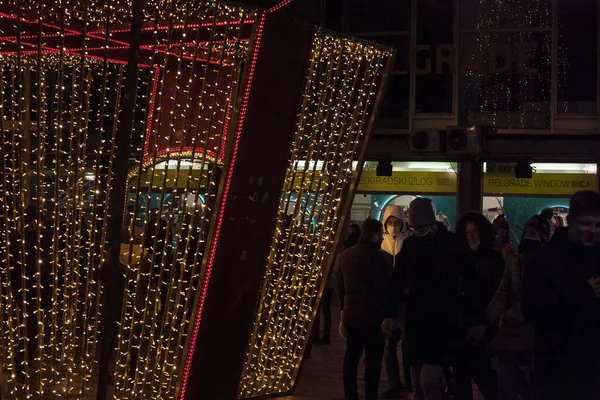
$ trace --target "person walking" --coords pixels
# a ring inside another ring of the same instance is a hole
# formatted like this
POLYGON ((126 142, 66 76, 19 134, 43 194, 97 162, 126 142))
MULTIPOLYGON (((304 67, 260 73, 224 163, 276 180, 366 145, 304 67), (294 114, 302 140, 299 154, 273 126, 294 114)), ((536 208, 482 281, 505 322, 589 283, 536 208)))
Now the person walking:
POLYGON ((382 324, 382 330, 389 336, 393 330, 393 318, 398 314, 398 304, 406 302, 406 313, 404 335, 408 352, 407 356, 416 400, 439 400, 443 399, 444 383, 444 369, 451 365, 458 336, 460 296, 460 282, 465 271, 470 271, 465 266, 467 261, 464 249, 454 234, 438 227, 431 200, 426 198, 417 198, 410 203, 408 212, 409 226, 413 235, 405 239, 401 251, 397 257, 390 292, 391 299, 387 317, 382 324))
POLYGON ((491 365, 491 356, 487 349, 487 344, 494 335, 494 331, 487 321, 486 309, 496 293, 501 281, 505 266, 504 258, 498 251, 494 250, 494 236, 491 223, 480 213, 471 212, 462 216, 456 225, 456 233, 459 239, 460 245, 466 248, 468 261, 465 268, 473 268, 467 276, 473 278, 473 281, 463 280, 463 287, 469 291, 463 297, 462 301, 461 322, 462 339, 460 343, 460 350, 455 361, 453 387, 455 398, 462 400, 473 400, 472 381, 476 383, 486 400, 495 400, 497 393, 497 376, 491 365))
POLYGON ((566 228, 557 228, 548 245, 533 254, 524 271, 522 306, 525 318, 536 323, 534 349, 534 380, 539 400, 560 400, 564 399, 595 400, 600 399, 600 195, 592 191, 582 191, 573 195, 570 202, 566 228))
POLYGON ((379 399, 378 391, 380 379, 385 340, 381 327, 388 301, 388 276, 387 267, 381 253, 379 252, 383 238, 383 226, 378 220, 368 219, 363 223, 361 236, 357 245, 343 252, 340 261, 340 272, 338 282, 338 293, 342 315, 342 323, 346 336, 346 348, 343 365, 344 394, 347 400, 358 400, 357 367, 364 351, 365 354, 365 394, 367 400, 374 400, 379 399))
POLYGON ((534 216, 525 223, 517 254, 511 255, 506 262, 506 267, 499 287, 494 297, 487 308, 488 321, 493 326, 499 326, 498 331, 487 347, 498 357, 498 393, 497 400, 517 400, 519 395, 526 400, 533 399, 531 384, 531 362, 533 353, 534 325, 526 321, 523 315, 521 305, 523 272, 527 265, 527 261, 536 250, 546 245, 549 239, 551 230, 548 221, 540 216, 534 216))
MULTIPOLYGON (((403 209, 396 205, 389 205, 385 207, 383 215, 384 233, 381 252, 385 259, 389 274, 390 281, 396 266, 396 259, 402 248, 403 241, 407 235, 408 225, 403 209)), ((391 335, 386 338, 386 344, 384 356, 384 363, 388 380, 388 388, 382 395, 383 398, 401 398, 403 395, 403 387, 400 375, 400 366, 397 353, 397 348, 402 339, 402 330, 404 323, 405 312, 404 305, 400 305, 398 312, 398 316, 394 322, 391 335)), ((408 362, 403 362, 405 369, 404 378, 409 381, 410 372, 408 366, 408 362)), ((405 359, 405 351, 403 351, 403 356, 405 359)))
POLYGON ((316 318, 313 328, 313 342, 322 345, 329 345, 331 342, 332 314, 331 313, 332 301, 335 294, 335 290, 339 273, 339 261, 343 252, 357 244, 360 237, 360 227, 356 224, 350 224, 350 233, 347 239, 343 244, 339 254, 336 258, 332 270, 329 275, 326 286, 323 293, 316 318), (320 330, 321 314, 323 318, 323 333, 322 338, 320 330))
POLYGON ((504 258, 505 261, 509 259, 512 256, 517 254, 517 252, 510 240, 510 226, 504 215, 500 215, 492 222, 492 227, 495 239, 494 242, 494 250, 500 252, 504 258))

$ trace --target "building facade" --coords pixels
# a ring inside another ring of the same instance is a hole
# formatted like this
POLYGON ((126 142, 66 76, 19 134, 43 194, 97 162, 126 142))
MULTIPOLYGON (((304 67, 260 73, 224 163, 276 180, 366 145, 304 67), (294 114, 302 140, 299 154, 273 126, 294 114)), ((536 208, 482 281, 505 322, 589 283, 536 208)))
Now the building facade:
POLYGON ((525 219, 547 207, 554 208, 556 224, 568 210, 568 197, 577 190, 598 188, 596 172, 600 139, 599 63, 600 9, 597 0, 585 0, 574 3, 563 0, 504 1, 478 0, 438 0, 374 1, 346 0, 342 5, 340 25, 351 35, 397 48, 395 64, 380 110, 367 156, 372 163, 363 173, 354 202, 352 220, 359 221, 367 217, 378 217, 385 204, 393 203, 404 206, 415 196, 432 196, 440 219, 452 227, 459 215, 468 210, 480 210, 491 219, 504 212, 517 234, 525 219), (474 127, 483 127, 484 132, 467 139, 464 150, 453 151, 446 127, 474 127), (393 177, 377 177, 373 166, 380 160, 393 161, 393 177), (516 179, 515 166, 518 161, 530 163, 534 171, 532 179, 516 179), (416 141, 419 134, 427 137, 429 144, 416 141))

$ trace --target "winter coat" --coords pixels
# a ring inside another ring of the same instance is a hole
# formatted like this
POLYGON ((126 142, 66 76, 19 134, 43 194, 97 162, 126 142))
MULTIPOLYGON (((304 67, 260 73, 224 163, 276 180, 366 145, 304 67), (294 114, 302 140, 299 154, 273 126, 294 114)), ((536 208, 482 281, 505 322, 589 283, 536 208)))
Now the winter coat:
MULTIPOLYGON (((463 329, 478 325, 483 326, 488 326, 487 311, 487 307, 495 296, 502 279, 505 267, 504 259, 500 253, 488 247, 481 246, 475 251, 467 250, 467 257, 471 260, 466 264, 475 270, 466 276, 470 279, 475 279, 475 281, 465 281, 464 285, 470 287, 470 296, 463 299, 462 325, 463 329)), ((493 331, 488 333, 492 335, 493 331)))
POLYGON ((356 328, 380 325, 384 318, 388 300, 389 279, 386 266, 377 244, 370 241, 361 241, 355 246, 343 252, 340 259, 340 272, 338 278, 338 293, 343 324, 349 328, 356 328))
MULTIPOLYGON (((409 365, 428 364, 444 366, 451 363, 459 337, 459 323, 462 292, 461 281, 465 280, 465 273, 474 269, 466 268, 468 261, 464 247, 453 233, 439 229, 434 235, 428 238, 409 237, 404 242, 391 283, 391 301, 388 315, 393 318, 397 313, 397 304, 406 301, 406 311, 404 335, 408 352, 409 365)), ((475 282, 472 277, 468 282, 475 282)))
POLYGON ((589 380, 600 378, 600 299, 596 298, 590 284, 586 281, 593 277, 600 277, 600 246, 585 248, 569 241, 566 228, 558 228, 548 244, 534 253, 524 269, 522 304, 524 315, 528 320, 536 322, 535 354, 535 363, 536 373, 542 378, 566 382, 573 379, 583 385, 589 380))
POLYGON ((525 322, 521 306, 523 270, 523 263, 522 258, 519 254, 514 254, 506 260, 506 267, 497 291, 487 309, 488 321, 492 326, 515 325, 525 322))

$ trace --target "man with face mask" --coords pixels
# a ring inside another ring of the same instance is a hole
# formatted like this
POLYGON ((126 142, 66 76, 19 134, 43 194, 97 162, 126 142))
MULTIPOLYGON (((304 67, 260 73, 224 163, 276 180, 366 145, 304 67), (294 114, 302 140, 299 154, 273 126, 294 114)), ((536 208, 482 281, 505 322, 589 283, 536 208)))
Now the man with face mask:
MULTIPOLYGON (((396 205, 389 205, 385 207, 383 215, 384 231, 382 247, 381 252, 387 264, 390 280, 393 275, 394 270, 396 266, 396 259, 402 248, 403 241, 407 235, 408 228, 406 218, 403 209, 396 205)), ((397 353, 397 347, 402 338, 402 329, 404 322, 404 307, 400 306, 398 312, 398 316, 395 320, 391 335, 387 339, 384 357, 384 362, 388 379, 388 389, 383 394, 382 398, 401 398, 403 394, 400 376, 400 370, 397 353)), ((410 373, 406 362, 404 362, 405 370, 404 376, 407 381, 410 381, 410 373)))
POLYGON ((379 398, 378 392, 385 339, 380 327, 383 320, 388 302, 388 274, 386 265, 380 250, 383 234, 383 225, 377 220, 369 219, 363 223, 361 235, 358 244, 344 251, 340 257, 340 273, 338 279, 338 292, 343 326, 346 336, 346 348, 343 366, 343 375, 345 398, 349 400, 358 400, 357 373, 357 368, 364 351, 365 354, 365 394, 367 400, 375 400, 379 398))
POLYGON ((523 284, 522 305, 526 319, 536 322, 534 358, 534 375, 540 400, 557 400, 561 399, 596 400, 600 397, 600 195, 592 191, 581 191, 571 197, 567 226, 556 230, 548 245, 534 253, 525 267, 523 284))
POLYGON ((406 313, 404 335, 406 341, 407 355, 416 400, 442 400, 444 386, 443 369, 451 365, 454 347, 458 334, 460 288, 459 283, 464 272, 471 269, 464 268, 467 262, 464 250, 454 234, 438 228, 431 200, 426 198, 417 198, 411 202, 408 213, 409 225, 413 235, 404 240, 401 251, 397 257, 390 290, 391 298, 389 310, 389 318, 382 323, 382 330, 388 335, 392 335, 393 319, 398 314, 398 304, 406 302, 406 313))

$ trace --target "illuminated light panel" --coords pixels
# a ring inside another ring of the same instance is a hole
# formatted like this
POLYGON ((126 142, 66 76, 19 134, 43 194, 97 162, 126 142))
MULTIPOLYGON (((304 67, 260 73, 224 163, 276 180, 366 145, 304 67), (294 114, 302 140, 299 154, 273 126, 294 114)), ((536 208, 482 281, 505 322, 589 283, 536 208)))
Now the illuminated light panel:
MULTIPOLYGON (((2 398, 86 398, 95 396, 102 329, 111 311, 108 303, 120 294, 113 290, 107 297, 100 279, 106 248, 121 248, 106 235, 112 203, 117 135, 128 134, 120 131, 127 60, 107 57, 114 50, 122 50, 125 59, 129 45, 110 36, 117 30, 101 31, 98 26, 123 26, 130 23, 129 2, 111 2, 111 16, 103 6, 67 0, 53 4, 45 3, 43 9, 22 0, 1 5, 20 8, 16 15, 33 15, 32 10, 40 11, 38 20, 25 19, 3 13, 0 18, 9 19, 22 34, 14 38, 16 51, 0 53, 3 73, 0 77, 1 163, 3 178, 0 205, 5 230, 0 238, 0 344, 0 361, 11 376, 3 386, 2 398), (11 281, 12 272, 27 264, 26 252, 14 250, 35 244, 36 261, 41 258, 49 277, 38 271, 11 281), (22 239, 15 234, 23 231, 26 204, 36 204, 38 221, 45 217, 48 226, 34 226, 38 234, 22 239), (19 362, 19 354, 28 355, 25 344, 34 324, 38 328, 39 349, 30 363, 28 356, 19 362), (49 35, 39 35, 40 26, 55 29, 61 44, 54 48, 43 45, 49 35), (17 383, 15 375, 17 361, 27 369, 24 384, 17 383), (65 43, 74 36, 81 36, 80 48, 68 48, 65 43), (92 23, 87 30, 75 29, 87 13, 92 23), (26 145, 29 135, 37 140, 31 152, 26 145), (26 183, 31 176, 39 191, 26 183), (107 47, 98 46, 101 39, 107 47)), ((116 321, 114 349, 116 363, 109 366, 114 386, 111 398, 175 399, 181 378, 194 317, 192 310, 202 286, 200 270, 217 193, 217 172, 227 167, 217 156, 226 154, 224 134, 238 92, 231 77, 240 75, 250 52, 248 36, 258 22, 258 13, 211 0, 201 3, 190 0, 174 2, 176 13, 163 12, 171 8, 171 1, 148 2, 144 30, 158 31, 204 26, 211 37, 208 43, 198 28, 195 35, 146 35, 140 53, 146 63, 141 65, 132 135, 134 166, 128 173, 127 225, 134 239, 123 247, 123 309, 111 320, 116 321), (170 219, 165 224, 166 238, 152 232, 153 224, 147 219, 159 193, 158 210, 170 219), (150 269, 140 268, 133 245, 146 239, 153 253, 150 269), (168 138, 168 148, 156 147, 157 132, 168 138), (169 237, 177 244, 167 256, 169 237), (191 73, 185 78, 178 77, 185 68, 191 73), (158 19, 153 18, 156 7, 160 10, 158 19), (183 216, 196 218, 184 223, 183 216), (170 168, 158 167, 166 162, 170 168)))
POLYGON ((322 292, 332 263, 344 215, 348 211, 354 189, 350 182, 356 182, 360 171, 352 167, 363 163, 364 152, 380 97, 393 61, 393 51, 349 38, 339 37, 315 30, 297 126, 289 156, 283 190, 280 195, 277 223, 271 243, 271 252, 268 259, 253 330, 250 338, 238 393, 238 398, 252 398, 287 393, 294 387, 322 292), (291 216, 290 226, 284 225, 291 216))

